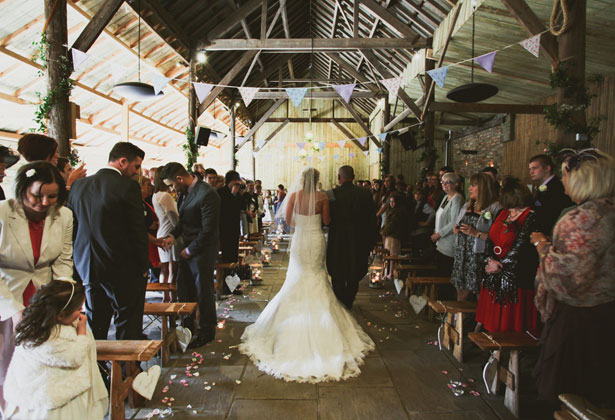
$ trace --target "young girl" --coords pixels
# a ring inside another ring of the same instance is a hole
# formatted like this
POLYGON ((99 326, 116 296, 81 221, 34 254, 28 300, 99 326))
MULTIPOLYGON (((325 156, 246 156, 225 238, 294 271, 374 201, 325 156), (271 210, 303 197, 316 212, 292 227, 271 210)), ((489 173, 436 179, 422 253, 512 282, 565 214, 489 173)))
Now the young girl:
POLYGON ((97 366, 95 341, 91 332, 86 326, 87 319, 80 311, 85 299, 84 286, 69 279, 52 281, 35 293, 29 307, 24 310, 22 321, 17 325, 15 341, 16 348, 8 370, 5 385, 6 410, 3 419, 45 419, 49 420, 92 419, 102 419, 108 409, 108 394, 97 366))

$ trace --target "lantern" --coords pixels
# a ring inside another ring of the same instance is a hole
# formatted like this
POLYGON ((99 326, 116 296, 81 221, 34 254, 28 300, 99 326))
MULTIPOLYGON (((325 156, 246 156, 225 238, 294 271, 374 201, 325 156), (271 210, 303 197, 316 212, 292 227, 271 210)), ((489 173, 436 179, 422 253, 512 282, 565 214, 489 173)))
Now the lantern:
POLYGON ((261 250, 261 252, 262 258, 261 258, 263 265, 270 265, 271 261, 271 252, 272 252, 271 248, 267 247, 263 247, 261 250))
POLYGON ((383 288, 383 281, 384 269, 385 265, 382 259, 379 255, 376 255, 369 269, 370 271, 370 281, 369 286, 372 288, 383 288))
POLYGON ((262 281, 261 276, 263 266, 259 261, 251 263, 250 262, 251 274, 250 284, 253 286, 259 285, 262 281))
POLYGON ((279 251, 279 240, 276 238, 275 237, 272 241, 272 248, 273 252, 275 252, 279 251))

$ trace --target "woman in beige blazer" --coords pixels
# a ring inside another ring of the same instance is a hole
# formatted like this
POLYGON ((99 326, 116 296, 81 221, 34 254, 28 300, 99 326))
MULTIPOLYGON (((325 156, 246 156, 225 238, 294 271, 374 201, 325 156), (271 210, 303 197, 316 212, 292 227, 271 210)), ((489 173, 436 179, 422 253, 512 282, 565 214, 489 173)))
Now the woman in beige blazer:
POLYGON ((64 180, 55 166, 45 161, 35 161, 22 166, 18 171, 15 184, 15 199, 0 202, 0 407, 3 407, 2 388, 9 363, 14 349, 13 334, 14 327, 19 321, 31 293, 51 281, 52 278, 73 277, 72 250, 72 235, 73 221, 72 212, 63 205, 68 197, 64 180))

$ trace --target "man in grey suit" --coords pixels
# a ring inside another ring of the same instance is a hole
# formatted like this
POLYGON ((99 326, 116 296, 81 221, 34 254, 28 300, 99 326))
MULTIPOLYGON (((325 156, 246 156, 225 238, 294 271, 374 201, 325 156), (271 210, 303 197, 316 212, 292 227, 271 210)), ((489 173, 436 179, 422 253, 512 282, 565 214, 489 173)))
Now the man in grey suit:
POLYGON ((170 236, 166 240, 167 247, 173 244, 176 238, 182 237, 183 248, 180 254, 180 260, 178 278, 178 296, 181 301, 186 302, 197 301, 199 308, 199 332, 195 334, 193 315, 185 320, 183 325, 191 329, 195 337, 188 347, 193 348, 202 346, 214 339, 217 324, 213 278, 213 273, 218 251, 219 235, 220 199, 213 187, 187 172, 183 166, 176 162, 172 162, 162 167, 162 178, 166 184, 174 188, 176 192, 183 195, 179 209, 179 223, 170 236))
POLYGON ((329 229, 327 252, 327 269, 332 278, 332 285, 335 295, 349 309, 351 309, 358 289, 358 282, 367 274, 369 254, 377 241, 378 229, 377 231, 375 204, 368 190, 353 185, 354 171, 352 167, 347 165, 340 168, 338 174, 338 181, 340 186, 333 190, 330 207, 331 211, 331 221, 329 229))

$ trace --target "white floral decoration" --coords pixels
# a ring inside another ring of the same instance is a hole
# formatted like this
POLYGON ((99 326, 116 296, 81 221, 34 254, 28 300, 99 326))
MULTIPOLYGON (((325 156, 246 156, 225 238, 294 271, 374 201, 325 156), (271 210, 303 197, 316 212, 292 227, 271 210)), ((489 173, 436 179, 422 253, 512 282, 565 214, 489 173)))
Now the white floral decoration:
POLYGON ((483 214, 484 219, 489 220, 493 219, 492 218, 492 213, 488 211, 485 211, 483 214))
POLYGON ((29 178, 35 175, 36 174, 36 170, 32 168, 28 170, 25 174, 27 178, 29 178))
POLYGON ((542 192, 548 191, 547 190, 547 185, 540 185, 538 188, 539 191, 542 192))

